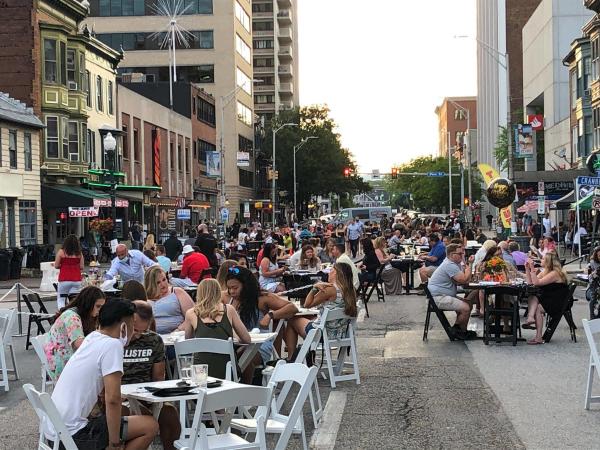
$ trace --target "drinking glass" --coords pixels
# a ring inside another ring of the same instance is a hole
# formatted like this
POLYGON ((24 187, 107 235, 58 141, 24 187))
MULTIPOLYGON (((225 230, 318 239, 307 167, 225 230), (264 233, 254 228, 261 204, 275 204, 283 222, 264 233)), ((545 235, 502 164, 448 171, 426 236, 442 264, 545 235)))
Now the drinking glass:
POLYGON ((200 387, 207 387, 208 371, 208 364, 195 364, 191 366, 192 372, 192 382, 200 387))
POLYGON ((191 381, 192 373, 193 356, 187 355, 179 358, 181 376, 183 381, 189 382, 191 381))

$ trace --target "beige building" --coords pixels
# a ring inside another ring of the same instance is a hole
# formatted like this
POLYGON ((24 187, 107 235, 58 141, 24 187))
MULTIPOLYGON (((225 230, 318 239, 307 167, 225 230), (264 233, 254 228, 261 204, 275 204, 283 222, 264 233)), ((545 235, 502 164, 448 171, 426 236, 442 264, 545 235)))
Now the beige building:
MULTIPOLYGON (((199 85, 216 99, 217 132, 218 142, 217 149, 221 148, 220 137, 223 136, 225 191, 232 217, 242 211, 244 201, 248 201, 254 196, 254 166, 237 168, 237 151, 251 149, 253 145, 253 125, 254 111, 252 75, 251 3, 247 0, 197 0, 184 3, 191 6, 177 23, 195 36, 189 47, 176 50, 177 80, 188 81, 199 85)), ((160 49, 157 40, 152 38, 152 33, 165 29, 168 21, 166 17, 154 15, 150 2, 106 2, 98 0, 90 0, 90 16, 86 20, 88 27, 93 28, 98 38, 115 49, 124 48, 124 58, 119 67, 119 73, 144 73, 146 82, 169 81, 169 55, 167 50, 160 49)))
POLYGON ((297 0, 252 0, 253 50, 254 79, 262 82, 255 85, 254 101, 256 114, 264 118, 265 124, 279 111, 283 109, 290 109, 299 105, 298 59, 298 33, 297 0))
POLYGON ((31 245, 43 242, 41 196, 40 167, 40 131, 44 126, 40 120, 35 116, 31 108, 5 94, 0 92, 0 248, 31 245))

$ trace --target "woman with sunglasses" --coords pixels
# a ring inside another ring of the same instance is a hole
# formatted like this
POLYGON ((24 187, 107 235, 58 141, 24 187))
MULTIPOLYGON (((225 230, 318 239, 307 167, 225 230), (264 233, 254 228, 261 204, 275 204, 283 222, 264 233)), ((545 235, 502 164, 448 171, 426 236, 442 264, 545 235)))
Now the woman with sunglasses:
MULTIPOLYGON (((274 294, 261 289, 255 277, 248 269, 238 266, 229 268, 226 279, 226 283, 229 299, 227 303, 234 306, 247 330, 258 328, 267 331, 272 321, 293 318, 298 311, 294 304, 274 294)), ((251 382, 255 367, 261 363, 265 363, 272 359, 273 343, 269 341, 261 345, 259 353, 242 374, 242 380, 247 383, 251 382)))

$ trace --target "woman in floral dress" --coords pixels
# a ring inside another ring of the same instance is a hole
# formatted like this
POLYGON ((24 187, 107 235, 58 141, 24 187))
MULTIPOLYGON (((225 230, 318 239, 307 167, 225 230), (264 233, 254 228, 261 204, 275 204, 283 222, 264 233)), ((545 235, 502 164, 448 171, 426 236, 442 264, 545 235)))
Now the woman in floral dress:
POLYGON ((105 295, 98 287, 90 286, 82 290, 75 299, 58 312, 57 317, 48 334, 50 338, 44 348, 49 365, 50 374, 54 382, 57 380, 69 359, 79 347, 87 335, 96 329, 98 314, 105 301, 105 295))

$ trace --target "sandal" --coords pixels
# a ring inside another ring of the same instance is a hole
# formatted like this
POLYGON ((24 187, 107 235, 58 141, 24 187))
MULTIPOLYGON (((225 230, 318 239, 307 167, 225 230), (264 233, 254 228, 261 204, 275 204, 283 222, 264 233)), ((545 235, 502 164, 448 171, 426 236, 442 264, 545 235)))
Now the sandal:
POLYGON ((532 339, 526 342, 528 343, 526 344, 531 345, 539 345, 544 344, 544 341, 538 341, 534 339, 532 339))
POLYGON ((535 322, 527 322, 523 324, 522 323, 522 328, 525 329, 534 330, 536 329, 535 324, 535 322))

